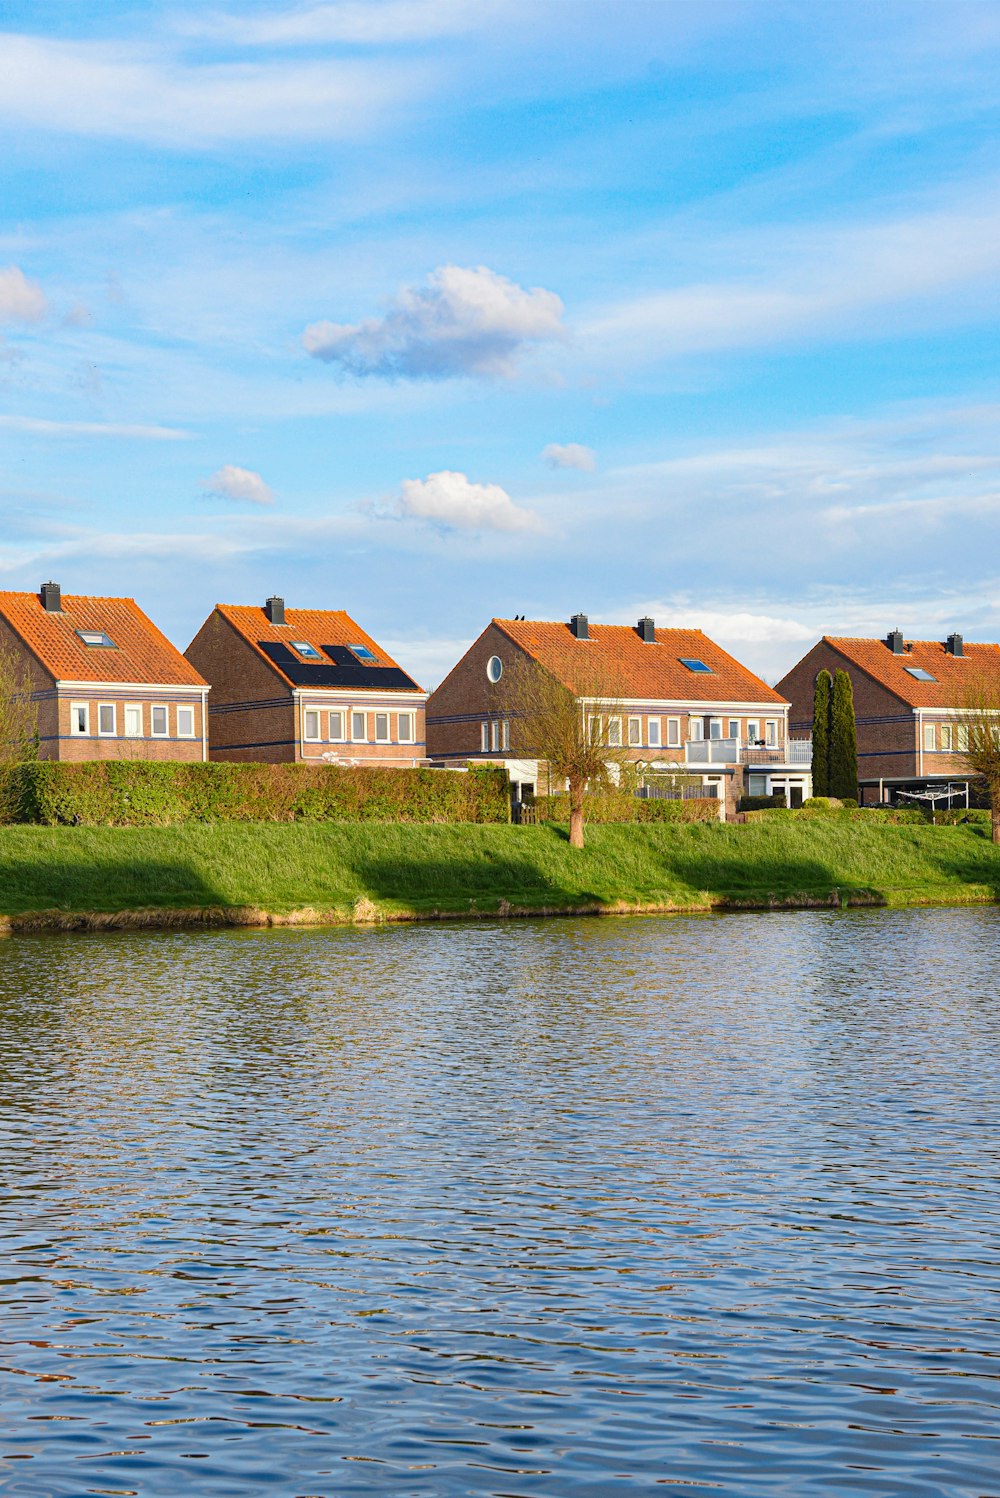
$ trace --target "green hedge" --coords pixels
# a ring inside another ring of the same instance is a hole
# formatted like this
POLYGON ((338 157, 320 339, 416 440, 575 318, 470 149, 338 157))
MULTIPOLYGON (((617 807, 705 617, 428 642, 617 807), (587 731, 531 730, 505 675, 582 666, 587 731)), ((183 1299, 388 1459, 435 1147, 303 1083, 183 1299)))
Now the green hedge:
MULTIPOLYGON (((858 821, 894 825, 921 823, 929 821, 929 816, 918 808, 881 806, 869 808, 831 807, 827 805, 816 807, 807 802, 801 808, 789 809, 783 807, 772 809, 751 810, 746 813, 747 822, 782 820, 808 820, 820 822, 831 822, 858 821)), ((826 802, 828 798, 814 798, 826 802)))
MULTIPOLYGON (((644 799, 625 794, 598 793, 586 796, 584 816, 587 822, 607 824, 633 822, 652 823, 675 822, 689 823, 719 820, 718 801, 712 797, 681 800, 658 798, 644 799)), ((540 822, 568 823, 569 819, 569 797, 565 795, 535 797, 536 818, 540 822)))
POLYGON ((194 822, 508 822, 510 817, 507 772, 494 766, 473 766, 465 773, 424 769, 352 768, 327 765, 208 763, 183 764, 136 761, 99 761, 76 763, 38 762, 14 768, 7 800, 9 821, 47 825, 144 826, 194 822))
POLYGON ((742 795, 738 803, 737 810, 743 812, 778 809, 786 806, 784 795, 742 795))

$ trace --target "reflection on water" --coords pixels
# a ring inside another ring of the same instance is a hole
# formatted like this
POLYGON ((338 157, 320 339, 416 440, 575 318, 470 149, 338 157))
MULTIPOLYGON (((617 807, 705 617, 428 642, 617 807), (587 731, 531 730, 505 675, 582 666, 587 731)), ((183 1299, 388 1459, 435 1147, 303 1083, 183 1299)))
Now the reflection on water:
POLYGON ((404 928, 21 939, 0 947, 0 1364, 0 1492, 6 1495, 173 1494, 602 1495, 659 1489, 690 1495, 979 1495, 1000 1493, 1000 1279, 996 1078, 1000 1020, 996 911, 825 913, 404 928))

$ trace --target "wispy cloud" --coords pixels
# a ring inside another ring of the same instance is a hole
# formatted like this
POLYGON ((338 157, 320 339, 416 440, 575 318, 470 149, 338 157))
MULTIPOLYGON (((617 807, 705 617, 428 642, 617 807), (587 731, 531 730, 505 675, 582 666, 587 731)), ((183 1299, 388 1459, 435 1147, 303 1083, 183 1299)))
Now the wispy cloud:
POLYGON ((204 488, 206 493, 214 496, 261 506, 268 506, 274 504, 274 492, 257 472, 233 465, 224 465, 205 481, 204 488))
POLYGON ((0 323, 10 324, 15 322, 32 323, 40 321, 48 310, 46 298, 40 286, 27 278, 19 267, 11 265, 0 269, 0 323))
POLYGON ((253 15, 219 11, 200 17, 182 17, 177 28, 184 34, 215 38, 249 46, 290 46, 341 43, 376 46, 421 42, 465 32, 488 24, 500 6, 500 0, 331 0, 327 3, 304 5, 253 15))
POLYGON ((436 522, 452 529, 467 531, 538 531, 543 527, 536 512, 515 505, 506 491, 499 485, 472 482, 464 473, 445 470, 429 475, 426 479, 403 481, 397 511, 405 517, 436 522))
POLYGON ((542 459, 549 467, 557 469, 574 469, 586 472, 596 471, 597 464, 595 451, 587 446, 575 443, 562 444, 550 443, 542 450, 542 459))
POLYGON ((517 357, 531 345, 561 340, 563 305, 557 294, 539 287, 528 290, 482 265, 472 269, 448 264, 432 272, 422 286, 403 286, 382 318, 369 318, 357 324, 313 323, 302 335, 307 353, 352 375, 436 379, 467 376, 511 378, 517 371, 517 357))
POLYGON ((0 414, 0 428, 45 438, 99 437, 171 442, 191 439, 192 434, 184 429, 153 425, 122 423, 110 423, 72 420, 58 421, 14 415, 0 414))

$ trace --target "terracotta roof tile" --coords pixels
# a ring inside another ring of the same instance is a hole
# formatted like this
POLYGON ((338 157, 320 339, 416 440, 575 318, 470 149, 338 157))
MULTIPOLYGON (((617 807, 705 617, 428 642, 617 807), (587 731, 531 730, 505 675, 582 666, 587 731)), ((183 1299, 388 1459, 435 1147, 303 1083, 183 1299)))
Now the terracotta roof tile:
POLYGON ((271 641, 287 645, 293 640, 300 640, 311 645, 321 653, 324 645, 366 645, 376 658, 378 665, 404 670, 381 646, 344 611, 285 608, 285 626, 271 624, 262 607, 218 604, 216 609, 277 673, 288 679, 280 669, 259 647, 260 641, 271 641))
POLYGON ((0 592, 0 614, 56 680, 204 686, 204 679, 155 626, 132 599, 63 595, 59 614, 46 611, 35 593, 0 592), (87 646, 75 631, 79 630, 103 631, 113 642, 114 648, 87 646))
POLYGON ((962 657, 951 655, 941 641, 906 641, 903 655, 895 655, 882 639, 824 637, 825 643, 911 707, 958 707, 968 688, 984 676, 1000 682, 1000 644, 965 643, 962 657), (922 668, 936 679, 932 682, 918 681, 907 671, 907 667, 922 668))
POLYGON ((588 640, 578 640, 565 622, 495 619, 493 623, 575 692, 586 693, 596 680, 609 683, 612 692, 625 700, 770 703, 783 705, 786 700, 698 629, 655 629, 655 643, 644 643, 633 626, 590 624, 588 640), (681 664, 681 657, 700 659, 711 668, 710 673, 696 673, 681 664))

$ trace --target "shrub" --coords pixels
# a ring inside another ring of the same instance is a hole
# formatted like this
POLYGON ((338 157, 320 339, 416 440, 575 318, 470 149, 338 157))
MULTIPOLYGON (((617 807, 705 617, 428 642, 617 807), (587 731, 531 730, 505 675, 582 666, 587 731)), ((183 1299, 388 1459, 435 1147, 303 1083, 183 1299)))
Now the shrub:
POLYGON ((967 809, 963 807, 949 810, 938 810, 933 813, 933 821, 935 825, 958 825, 968 823, 979 825, 990 825, 991 817, 989 810, 978 808, 971 808, 967 809))
MULTIPOLYGON (((610 793, 598 793, 585 797, 584 810, 586 820, 592 823, 610 823, 639 822, 645 823, 668 822, 690 823, 718 820, 719 803, 715 798, 676 799, 659 798, 643 799, 629 795, 610 793)), ((569 798, 565 795, 535 797, 536 818, 540 822, 569 822, 569 798)))
POLYGON ((76 763, 41 762, 19 766, 15 771, 10 820, 37 824, 143 826, 190 822, 373 821, 390 822, 508 822, 509 794, 506 771, 494 766, 470 766, 467 773, 423 769, 352 768, 327 765, 96 761, 76 763))
POLYGON ((840 809, 843 803, 836 798, 828 796, 814 796, 805 799, 802 804, 802 811, 813 813, 825 813, 840 809))
POLYGON ((742 795, 738 803, 737 810, 741 812, 745 812, 785 808, 786 805, 784 795, 742 795))
POLYGON ((859 803, 856 798, 848 796, 841 798, 841 804, 843 808, 852 810, 854 809, 858 809, 859 803))

